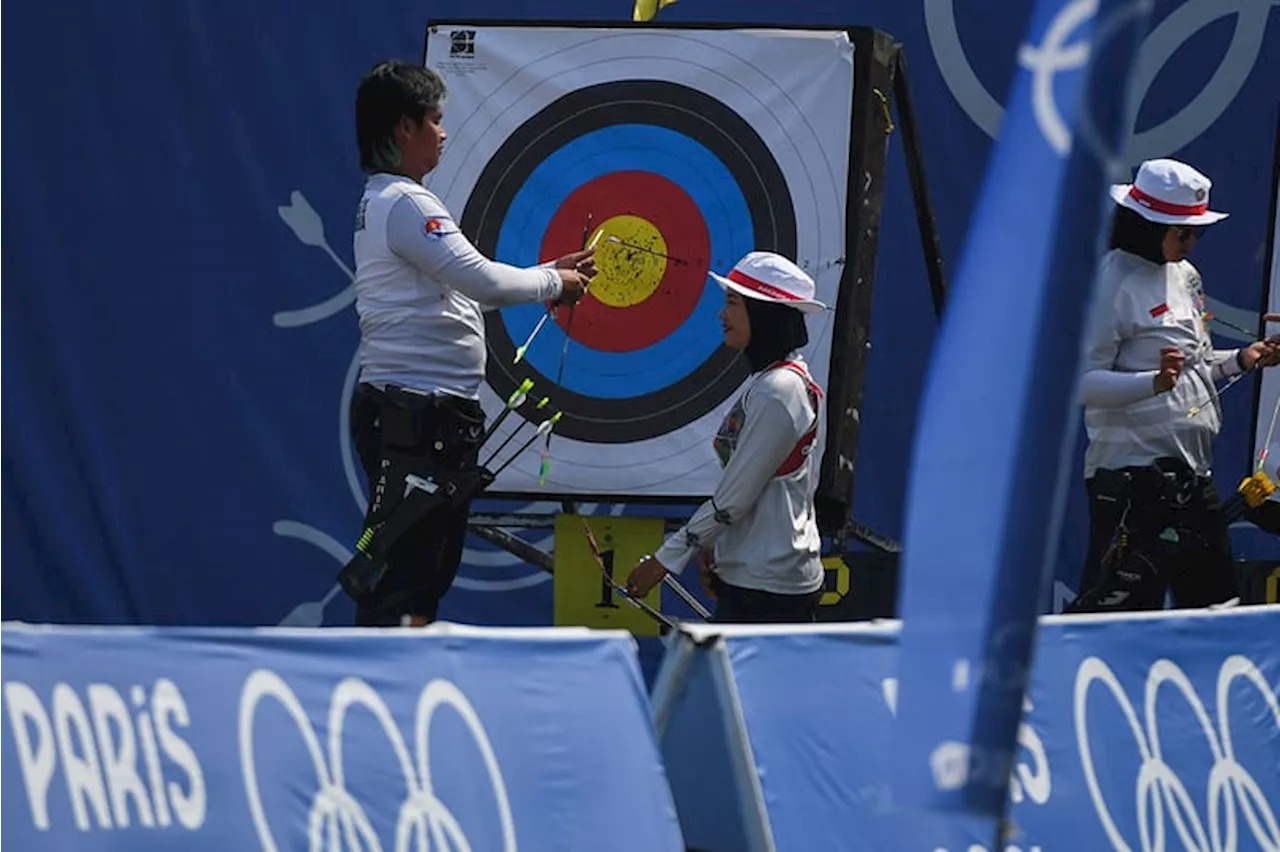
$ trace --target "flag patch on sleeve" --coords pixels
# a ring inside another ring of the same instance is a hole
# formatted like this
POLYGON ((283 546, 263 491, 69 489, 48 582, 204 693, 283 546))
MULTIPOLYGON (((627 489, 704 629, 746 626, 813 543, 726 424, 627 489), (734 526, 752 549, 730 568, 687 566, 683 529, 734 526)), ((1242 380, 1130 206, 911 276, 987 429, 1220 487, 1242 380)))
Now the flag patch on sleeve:
POLYGON ((1162 303, 1150 309, 1150 314, 1154 319, 1161 316, 1169 311, 1169 307, 1166 303, 1162 303))
POLYGON ((438 241, 447 235, 459 233, 457 225, 450 219, 446 217, 430 217, 425 222, 423 226, 423 231, 424 235, 438 241))

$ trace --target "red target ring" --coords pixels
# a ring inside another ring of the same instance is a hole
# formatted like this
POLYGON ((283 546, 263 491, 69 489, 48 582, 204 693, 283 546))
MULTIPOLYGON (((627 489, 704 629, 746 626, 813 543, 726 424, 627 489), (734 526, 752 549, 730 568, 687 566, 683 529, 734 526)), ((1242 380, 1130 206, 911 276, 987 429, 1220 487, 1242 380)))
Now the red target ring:
POLYGON ((601 351, 618 352, 634 351, 663 340, 681 326, 696 308, 706 285, 710 254, 709 231, 694 201, 683 189, 663 176, 647 171, 617 171, 592 179, 573 192, 554 215, 544 235, 539 256, 552 259, 581 249, 589 216, 592 231, 604 230, 595 248, 599 274, 576 310, 570 330, 568 308, 558 309, 556 320, 579 344, 601 351), (611 234, 622 242, 609 241, 611 234))

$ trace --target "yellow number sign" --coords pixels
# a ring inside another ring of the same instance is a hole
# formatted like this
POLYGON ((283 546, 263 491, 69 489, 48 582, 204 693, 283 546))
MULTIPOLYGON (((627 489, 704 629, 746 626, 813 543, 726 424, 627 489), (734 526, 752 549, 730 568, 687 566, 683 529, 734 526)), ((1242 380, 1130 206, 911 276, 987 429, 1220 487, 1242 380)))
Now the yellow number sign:
POLYGON ((823 558, 822 563, 827 575, 825 579, 825 590, 820 602, 820 606, 832 606, 837 604, 848 594, 850 587, 850 570, 840 554, 823 558))
MULTIPOLYGON (((557 626, 583 626, 602 629, 627 629, 635 635, 659 636, 659 623, 629 603, 605 581, 599 564, 594 559, 583 528, 583 520, 588 523, 602 552, 604 564, 615 582, 624 587, 630 571, 642 556, 653 553, 663 542, 664 522, 661 518, 588 517, 561 514, 557 519, 554 534, 554 619, 557 626)), ((644 601, 660 612, 661 584, 652 590, 644 601)))

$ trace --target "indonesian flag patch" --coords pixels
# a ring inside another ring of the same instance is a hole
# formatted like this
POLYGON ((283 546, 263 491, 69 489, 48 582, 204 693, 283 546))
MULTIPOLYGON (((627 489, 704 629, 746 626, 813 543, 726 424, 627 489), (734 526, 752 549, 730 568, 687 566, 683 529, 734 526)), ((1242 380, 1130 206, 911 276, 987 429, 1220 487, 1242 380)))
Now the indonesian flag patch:
POLYGON ((1150 314, 1153 318, 1157 318, 1170 311, 1167 303, 1162 303, 1150 309, 1150 314))

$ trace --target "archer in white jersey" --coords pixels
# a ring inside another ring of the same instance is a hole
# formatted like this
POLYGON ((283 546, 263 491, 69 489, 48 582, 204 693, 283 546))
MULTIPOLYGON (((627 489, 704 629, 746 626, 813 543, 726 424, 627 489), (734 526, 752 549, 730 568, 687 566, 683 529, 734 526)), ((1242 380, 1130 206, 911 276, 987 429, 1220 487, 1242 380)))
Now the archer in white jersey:
POLYGON ((1090 539, 1079 597, 1067 611, 1137 610, 1162 607, 1170 587, 1178 607, 1219 604, 1236 595, 1237 586, 1225 516, 1212 476, 1212 445, 1222 425, 1218 382, 1280 361, 1276 340, 1258 341, 1237 350, 1217 350, 1212 346, 1201 276, 1187 258, 1204 228, 1227 217, 1209 209, 1210 180, 1189 165, 1162 158, 1142 164, 1133 183, 1111 187, 1115 210, 1110 250, 1101 260, 1096 287, 1098 296, 1087 334, 1084 373, 1079 384, 1089 442, 1085 457, 1085 476, 1090 499, 1090 539))
POLYGON ((694 559, 716 601, 716 622, 811 622, 816 619, 824 578, 814 500, 818 474, 811 454, 819 434, 822 390, 812 378, 800 353, 809 341, 804 316, 827 309, 814 298, 815 285, 810 276, 785 257, 771 252, 750 252, 724 277, 711 273, 727 294, 721 317, 726 347, 742 351, 753 374, 712 441, 724 471, 712 498, 697 509, 687 524, 667 539, 655 554, 645 557, 627 577, 628 592, 643 597, 669 572, 678 574, 694 559))
MULTIPOLYGON (((421 182, 439 162, 447 135, 441 123, 445 88, 442 78, 429 68, 404 62, 382 62, 362 79, 356 97, 356 126, 361 168, 369 176, 356 213, 354 238, 356 307, 360 323, 360 380, 350 407, 352 437, 371 486, 366 528, 379 526, 403 498, 405 475, 447 474, 475 464, 485 420, 478 398, 486 367, 483 310, 532 302, 577 303, 595 269, 591 251, 577 252, 537 267, 522 269, 485 258, 468 240, 445 207, 421 182)), ((430 624, 456 575, 466 531, 469 502, 452 511, 436 510, 414 525, 390 547, 386 573, 371 591, 362 592, 357 602, 357 625, 430 624)))

